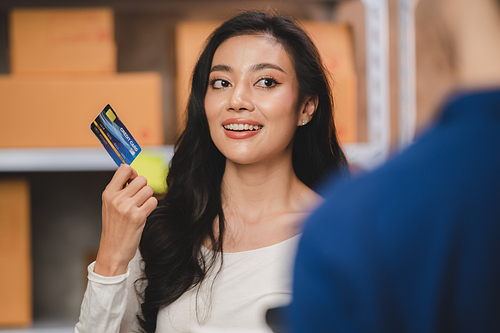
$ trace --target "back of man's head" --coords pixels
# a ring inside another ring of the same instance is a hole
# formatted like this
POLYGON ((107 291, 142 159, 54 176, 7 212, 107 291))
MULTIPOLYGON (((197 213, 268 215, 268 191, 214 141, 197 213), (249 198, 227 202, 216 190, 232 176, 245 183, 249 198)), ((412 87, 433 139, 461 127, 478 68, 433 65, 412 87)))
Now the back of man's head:
POLYGON ((495 86, 500 86, 500 0, 441 0, 442 15, 453 45, 456 77, 455 81, 459 88, 475 88, 495 86))

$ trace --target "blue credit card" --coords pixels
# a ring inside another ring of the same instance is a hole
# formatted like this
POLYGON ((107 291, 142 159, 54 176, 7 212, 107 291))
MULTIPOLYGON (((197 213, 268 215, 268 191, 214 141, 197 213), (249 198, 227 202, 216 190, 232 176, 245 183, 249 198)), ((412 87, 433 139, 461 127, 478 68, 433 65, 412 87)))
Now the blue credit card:
POLYGON ((140 152, 141 148, 109 104, 98 114, 98 115, 90 125, 90 128, 95 135, 118 166, 122 164, 131 164, 140 152))

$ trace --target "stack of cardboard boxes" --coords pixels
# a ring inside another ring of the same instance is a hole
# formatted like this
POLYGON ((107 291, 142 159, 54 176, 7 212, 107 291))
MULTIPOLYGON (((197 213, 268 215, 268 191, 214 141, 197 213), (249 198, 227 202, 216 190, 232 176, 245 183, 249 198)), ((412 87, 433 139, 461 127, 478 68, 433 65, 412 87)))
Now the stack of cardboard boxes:
POLYGON ((20 9, 11 11, 10 25, 11 75, 0 76, 0 108, 2 115, 0 126, 0 148, 94 146, 99 144, 87 127, 106 104, 111 104, 141 145, 162 145, 163 141, 161 78, 158 73, 116 73, 116 47, 114 39, 114 27, 113 10, 104 8, 91 9, 20 9))
MULTIPOLYGON (((157 73, 116 73, 117 50, 114 38, 114 13, 108 8, 74 9, 15 9, 10 14, 10 45, 11 75, 0 75, 0 148, 70 147, 100 146, 88 126, 107 103, 111 105, 142 146, 163 144, 162 102, 161 76, 157 73)), ((31 260, 30 250, 29 185, 24 179, 0 179, 0 326, 26 326, 32 322, 31 260)))

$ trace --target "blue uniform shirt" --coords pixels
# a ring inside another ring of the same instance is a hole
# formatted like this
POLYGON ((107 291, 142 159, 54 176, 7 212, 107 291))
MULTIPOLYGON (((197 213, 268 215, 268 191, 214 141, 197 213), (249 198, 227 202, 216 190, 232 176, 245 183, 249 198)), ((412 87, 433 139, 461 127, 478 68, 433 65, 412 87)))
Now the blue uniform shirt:
POLYGON ((294 299, 288 313, 291 332, 467 332, 500 332, 500 90, 469 93, 454 97, 448 104, 438 121, 408 149, 378 169, 354 179, 334 184, 326 195, 326 201, 310 218, 306 224, 297 255, 293 287, 294 299))

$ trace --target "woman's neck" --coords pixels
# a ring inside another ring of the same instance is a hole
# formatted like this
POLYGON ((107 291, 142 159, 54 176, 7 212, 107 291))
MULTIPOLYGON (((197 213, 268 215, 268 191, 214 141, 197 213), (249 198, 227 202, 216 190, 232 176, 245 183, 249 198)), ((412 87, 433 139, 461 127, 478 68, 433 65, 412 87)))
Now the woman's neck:
POLYGON ((260 215, 282 210, 294 205, 294 199, 301 192, 302 186, 306 186, 296 177, 291 161, 284 160, 270 161, 248 165, 236 164, 230 161, 227 161, 222 183, 222 196, 223 206, 229 208, 236 208, 247 216, 260 215))
POLYGON ((280 242, 293 236, 300 232, 300 226, 311 210, 317 206, 321 200, 319 195, 302 183, 295 174, 290 158, 249 165, 240 165, 227 161, 222 183, 222 200, 225 218, 226 232, 224 243, 225 251, 233 252, 252 249, 270 245, 280 242))

